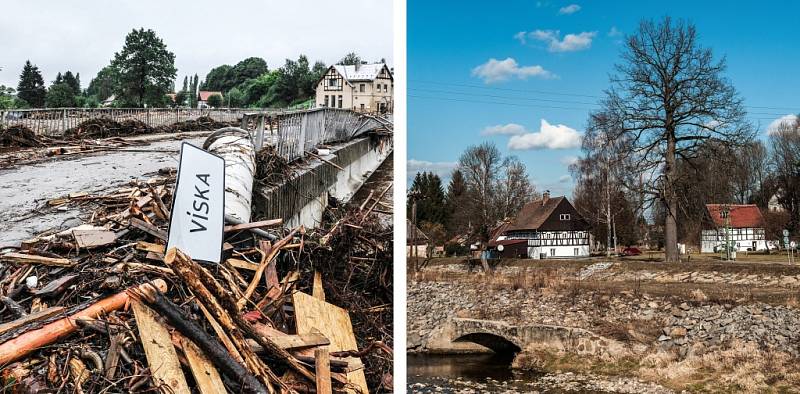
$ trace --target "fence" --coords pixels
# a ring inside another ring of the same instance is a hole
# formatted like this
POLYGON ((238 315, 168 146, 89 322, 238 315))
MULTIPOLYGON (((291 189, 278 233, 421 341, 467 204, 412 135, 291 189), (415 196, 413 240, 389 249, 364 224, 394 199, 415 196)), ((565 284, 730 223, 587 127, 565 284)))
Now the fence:
POLYGON ((319 108, 310 110, 279 114, 275 118, 274 123, 275 145, 278 154, 290 161, 306 156, 306 152, 322 144, 350 140, 368 131, 379 129, 391 130, 392 122, 385 118, 363 114, 349 110, 328 108, 319 108))
POLYGON ((26 126, 36 134, 52 137, 62 136, 66 130, 76 127, 82 122, 94 118, 108 118, 118 122, 132 119, 141 121, 152 127, 158 127, 184 121, 195 120, 202 116, 207 116, 217 121, 224 122, 230 122, 239 121, 245 113, 278 113, 282 110, 272 109, 255 110, 251 109, 218 109, 152 108, 148 109, 136 108, 123 109, 113 108, 85 109, 79 108, 61 108, 57 109, 40 109, 6 110, 0 111, 0 129, 18 125, 26 126))

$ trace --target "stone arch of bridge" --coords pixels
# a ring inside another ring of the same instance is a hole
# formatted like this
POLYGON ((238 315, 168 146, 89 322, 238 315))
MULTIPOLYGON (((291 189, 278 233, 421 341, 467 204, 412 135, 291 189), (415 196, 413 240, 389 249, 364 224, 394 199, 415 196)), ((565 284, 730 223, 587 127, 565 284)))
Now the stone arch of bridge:
POLYGON ((497 353, 517 353, 521 351, 521 347, 514 341, 503 336, 487 332, 474 332, 463 334, 454 339, 454 342, 470 342, 478 344, 488 348, 497 353))

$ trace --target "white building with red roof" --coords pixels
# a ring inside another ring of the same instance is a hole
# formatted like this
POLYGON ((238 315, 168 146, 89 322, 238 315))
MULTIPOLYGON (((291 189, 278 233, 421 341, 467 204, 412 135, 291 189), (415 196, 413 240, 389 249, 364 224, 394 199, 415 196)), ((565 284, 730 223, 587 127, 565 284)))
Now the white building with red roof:
POLYGON ((729 204, 706 204, 707 215, 706 228, 701 231, 701 252, 706 253, 716 252, 723 249, 726 239, 735 244, 738 251, 762 251, 768 249, 768 243, 766 239, 764 224, 764 219, 759 208, 752 204, 743 205, 729 204), (726 236, 726 228, 728 228, 728 233, 726 236))

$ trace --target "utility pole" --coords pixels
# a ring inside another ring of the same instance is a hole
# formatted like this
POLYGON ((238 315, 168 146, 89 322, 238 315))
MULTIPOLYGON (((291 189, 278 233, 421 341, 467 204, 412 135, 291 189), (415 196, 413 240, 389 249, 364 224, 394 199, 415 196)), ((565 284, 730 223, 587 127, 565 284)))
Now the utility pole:
POLYGON ((416 212, 417 210, 417 202, 415 197, 412 203, 412 248, 411 255, 414 260, 413 267, 415 272, 419 272, 419 266, 417 244, 417 216, 416 212))
POLYGON ((724 220, 725 242, 726 261, 732 261, 731 256, 731 252, 730 229, 730 204, 725 204, 722 211, 724 220))

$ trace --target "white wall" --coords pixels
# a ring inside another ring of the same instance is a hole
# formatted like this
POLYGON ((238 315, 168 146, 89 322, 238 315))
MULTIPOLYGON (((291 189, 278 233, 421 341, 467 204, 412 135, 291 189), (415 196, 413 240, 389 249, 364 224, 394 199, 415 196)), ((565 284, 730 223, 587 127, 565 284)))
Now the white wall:
POLYGON ((539 259, 541 254, 546 254, 545 258, 577 258, 590 256, 590 245, 586 245, 556 246, 528 247, 528 257, 534 259, 539 259), (575 255, 575 249, 578 248, 578 256, 575 255), (555 249, 555 253, 553 256, 551 249, 555 249))

